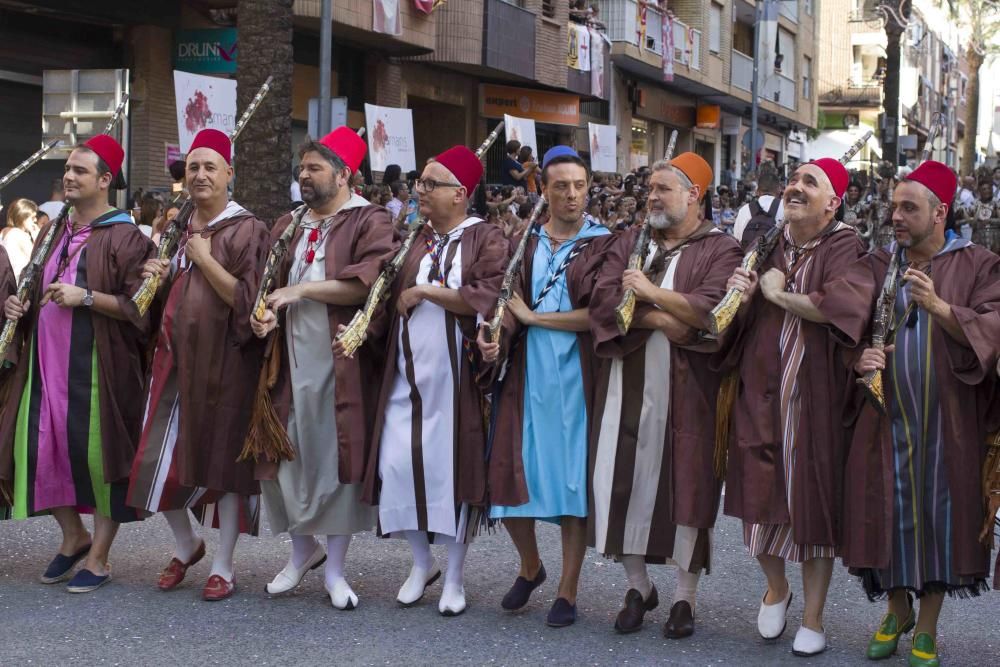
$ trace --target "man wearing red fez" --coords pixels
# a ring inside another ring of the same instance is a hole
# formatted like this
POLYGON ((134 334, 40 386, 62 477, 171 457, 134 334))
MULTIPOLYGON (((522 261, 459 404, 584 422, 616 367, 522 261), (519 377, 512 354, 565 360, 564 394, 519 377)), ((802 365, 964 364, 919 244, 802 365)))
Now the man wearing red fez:
MULTIPOLYGON (((1000 354, 1000 258, 960 237, 945 235, 946 218, 957 184, 953 171, 940 162, 926 161, 895 187, 893 197, 894 242, 857 261, 814 298, 820 315, 853 347, 855 377, 881 371, 885 411, 879 411, 858 386, 845 414, 854 429, 847 460, 841 552, 844 563, 859 575, 871 600, 888 595, 888 610, 868 646, 868 658, 881 660, 895 653, 901 635, 914 631, 909 665, 937 666, 936 629, 945 594, 962 599, 987 591, 996 500, 988 513, 983 496, 1000 495, 1000 475, 982 477, 991 441, 1000 446, 996 432, 1000 423, 1000 410, 988 403, 1000 384, 995 372, 1000 354), (888 304, 889 328, 884 350, 873 346, 873 314, 890 270, 894 271, 888 304)), ((991 469, 1000 470, 1000 450, 994 450, 991 469)))
POLYGON ((712 346, 690 349, 699 331, 707 329, 710 310, 725 296, 727 280, 743 258, 739 242, 701 217, 702 202, 713 176, 706 161, 694 153, 683 153, 672 160, 653 163, 650 176, 647 223, 652 229, 643 270, 630 269, 628 263, 640 230, 638 226, 617 236, 607 247, 590 305, 590 324, 597 355, 611 360, 603 366, 598 386, 608 387, 603 401, 598 401, 594 422, 601 425, 593 461, 593 510, 590 515, 590 544, 600 553, 615 556, 623 564, 629 585, 614 627, 623 634, 641 630, 645 613, 659 606, 658 592, 648 576, 646 563, 673 562, 677 567, 677 583, 663 635, 676 640, 694 634, 697 585, 702 571, 710 570, 714 526, 722 486, 715 469, 716 400, 722 376, 710 367, 712 346), (622 336, 615 317, 625 289, 635 289, 637 303, 631 331, 622 336))
POLYGON ((838 160, 823 158, 798 167, 783 193, 785 224, 773 252, 763 261, 759 283, 757 274, 737 268, 728 284, 745 290, 739 314, 724 336, 722 366, 737 371, 740 385, 732 409, 724 513, 743 519, 745 543, 751 556, 757 558, 768 581, 756 621, 762 638, 776 641, 783 633, 792 592, 784 573, 786 560, 802 564, 804 600, 803 620, 792 645, 794 655, 811 656, 827 648, 822 617, 835 554, 840 544, 842 481, 848 436, 842 423, 840 400, 852 379, 837 349, 838 339, 829 328, 818 323, 815 302, 822 298, 824 284, 840 276, 865 251, 853 227, 833 219, 848 186, 848 172, 838 160))
MULTIPOLYGON (((306 208, 277 273, 277 288, 268 298, 268 309, 260 322, 251 314, 253 332, 262 339, 271 336, 265 373, 278 369, 277 382, 271 392, 272 403, 296 456, 291 460, 257 463, 262 495, 273 532, 291 534, 292 554, 286 566, 265 588, 272 595, 294 590, 308 570, 318 567, 326 557, 325 586, 335 609, 354 609, 359 599, 345 579, 344 564, 352 534, 375 527, 376 509, 361 502, 362 482, 383 363, 384 337, 374 332, 352 358, 335 359, 331 345, 339 327, 349 323, 397 246, 390 217, 383 207, 372 205, 351 191, 349 181, 364 157, 366 145, 356 132, 342 126, 319 141, 309 141, 300 148, 299 184, 306 208), (315 536, 324 536, 326 551, 315 536)), ((272 242, 278 239, 301 211, 281 217, 272 230, 272 242)))
POLYGON ((146 512, 163 512, 176 540, 174 556, 159 576, 158 587, 166 592, 179 586, 188 568, 205 557, 205 542, 194 532, 187 512, 192 509, 206 525, 220 527, 219 544, 202 597, 210 601, 224 599, 234 593, 233 553, 240 532, 256 532, 260 492, 252 461, 237 462, 247 435, 263 347, 252 333, 249 316, 257 291, 268 240, 267 226, 229 197, 228 188, 233 176, 230 139, 223 133, 209 128, 196 135, 186 159, 186 185, 194 204, 194 212, 184 225, 179 250, 173 261, 150 259, 143 275, 161 274, 160 299, 164 302, 140 446, 132 471, 128 503, 146 512))
MULTIPOLYGON (((68 581, 69 592, 91 592, 111 579, 108 554, 119 524, 139 518, 125 503, 128 478, 141 429, 146 350, 150 325, 148 317, 141 317, 130 298, 141 282, 142 267, 155 248, 133 223, 128 213, 108 206, 109 193, 119 183, 124 151, 112 137, 100 134, 71 151, 62 179, 67 201, 61 214, 49 224, 57 227, 32 293, 22 304, 14 294, 6 298, 5 317, 21 323, 5 362, 15 364, 0 417, 0 495, 10 501, 10 515, 18 520, 50 512, 59 524, 64 538, 58 552, 41 577, 43 584, 68 581), (94 534, 92 538, 81 521, 80 512, 94 514, 94 534), (83 559, 83 567, 73 575, 71 570, 83 559)), ((51 227, 45 227, 37 238, 46 238, 51 227)))
MULTIPOLYGON (((609 230, 583 215, 591 173, 574 149, 560 145, 547 150, 542 161, 542 191, 548 203, 548 221, 529 236, 521 269, 515 281, 518 296, 511 301, 503 323, 502 344, 509 348, 502 385, 494 389, 496 422, 489 467, 490 519, 501 519, 520 556, 520 571, 500 605, 510 611, 522 608, 547 575, 539 555, 535 527, 537 519, 561 525, 562 565, 557 595, 545 622, 552 627, 565 627, 575 623, 578 584, 587 542, 587 520, 590 510, 588 452, 595 405, 594 377, 596 365, 587 306, 609 230)), ((485 360, 496 361, 500 347, 480 334, 478 342, 485 360)))
POLYGON ((448 563, 438 612, 449 617, 465 611, 464 560, 485 500, 485 464, 486 436, 482 411, 482 394, 475 383, 477 361, 473 343, 478 322, 487 316, 497 298, 510 246, 499 228, 467 214, 468 203, 484 171, 479 158, 465 146, 455 146, 428 162, 415 184, 421 217, 427 221, 413 242, 394 281, 389 302, 388 350, 373 432, 374 449, 368 459, 365 480, 365 501, 379 505, 378 522, 380 534, 407 538, 413 554, 413 566, 396 599, 403 605, 414 605, 424 594, 426 587, 442 576, 429 544, 448 544, 448 563))

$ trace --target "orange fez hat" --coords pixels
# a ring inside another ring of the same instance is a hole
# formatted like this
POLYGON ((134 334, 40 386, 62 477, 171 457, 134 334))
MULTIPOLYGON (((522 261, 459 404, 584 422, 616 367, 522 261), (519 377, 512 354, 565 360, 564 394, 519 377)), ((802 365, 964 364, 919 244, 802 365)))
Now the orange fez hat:
POLYGON ((708 163, 700 156, 692 152, 684 152, 672 159, 669 164, 683 172, 693 184, 699 186, 701 196, 706 195, 713 176, 712 170, 708 163))

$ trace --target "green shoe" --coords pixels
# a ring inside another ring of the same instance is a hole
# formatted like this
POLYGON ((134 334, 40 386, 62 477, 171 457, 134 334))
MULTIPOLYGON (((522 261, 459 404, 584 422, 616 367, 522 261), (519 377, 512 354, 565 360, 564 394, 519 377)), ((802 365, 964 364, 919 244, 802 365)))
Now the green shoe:
POLYGON ((915 624, 915 615, 911 606, 909 614, 905 622, 900 626, 897 615, 893 613, 886 613, 883 617, 879 628, 870 641, 867 652, 868 659, 873 660, 887 659, 896 653, 899 639, 903 635, 911 631, 915 624))
POLYGON ((920 632, 914 637, 913 644, 909 658, 909 663, 910 667, 939 667, 940 663, 936 650, 936 646, 935 639, 931 637, 928 633, 920 632))

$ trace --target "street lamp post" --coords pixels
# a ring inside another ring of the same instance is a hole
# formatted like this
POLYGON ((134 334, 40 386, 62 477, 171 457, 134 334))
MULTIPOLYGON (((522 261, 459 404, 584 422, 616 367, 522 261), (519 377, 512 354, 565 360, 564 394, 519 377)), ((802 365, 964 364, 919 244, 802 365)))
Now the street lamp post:
POLYGON ((765 14, 764 7, 769 0, 757 0, 755 7, 755 23, 753 53, 753 63, 751 91, 752 97, 750 140, 750 149, 751 171, 755 173, 757 169, 757 144, 759 101, 758 85, 759 79, 759 64, 761 33, 761 26, 765 14))
POLYGON ((332 0, 322 0, 321 14, 320 55, 319 123, 318 132, 321 138, 331 131, 331 87, 330 83, 332 64, 332 0))

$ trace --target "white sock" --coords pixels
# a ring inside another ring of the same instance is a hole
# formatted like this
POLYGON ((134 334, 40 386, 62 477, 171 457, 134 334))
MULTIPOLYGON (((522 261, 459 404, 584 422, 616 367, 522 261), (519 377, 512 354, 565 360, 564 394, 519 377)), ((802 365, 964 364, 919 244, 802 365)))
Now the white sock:
POLYGON ((429 541, 426 532, 422 531, 409 530, 405 532, 406 538, 411 547, 413 558, 413 565, 418 568, 426 572, 430 570, 432 561, 432 556, 429 541))
POLYGON ((296 568, 301 568, 314 553, 317 545, 317 540, 312 535, 291 535, 292 549, 291 559, 292 565, 296 568))
POLYGON ((445 586, 452 585, 456 586, 460 588, 464 586, 464 564, 469 545, 466 543, 453 543, 448 545, 448 560, 444 583, 445 586))
POLYGON ((344 570, 346 557, 352 536, 350 535, 329 535, 327 538, 327 560, 325 566, 325 580, 327 588, 332 588, 337 580, 344 578, 344 570))
POLYGON ((639 591, 644 600, 648 599, 653 587, 649 577, 644 557, 637 555, 624 555, 620 559, 626 573, 630 587, 639 591))
POLYGON ((218 519, 220 528, 219 533, 219 543, 213 563, 210 575, 219 575, 228 581, 233 581, 233 560, 236 544, 239 537, 239 514, 241 498, 237 493, 227 493, 220 498, 217 504, 218 519))
POLYGON ((677 571, 677 581, 674 599, 674 603, 682 600, 686 601, 690 604, 693 612, 695 606, 697 587, 700 577, 700 573, 691 573, 678 568, 677 571))
POLYGON ((174 556, 183 563, 188 562, 195 552, 202 541, 193 529, 187 509, 165 511, 163 514, 169 525, 175 539, 175 549, 174 556))

